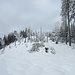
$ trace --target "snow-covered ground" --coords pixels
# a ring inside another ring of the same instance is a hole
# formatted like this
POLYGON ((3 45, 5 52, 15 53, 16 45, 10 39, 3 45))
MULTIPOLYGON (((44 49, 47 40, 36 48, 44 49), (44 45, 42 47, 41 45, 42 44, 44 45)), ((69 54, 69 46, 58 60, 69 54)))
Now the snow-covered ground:
POLYGON ((10 46, 11 48, 8 47, 4 50, 6 51, 1 52, 0 50, 0 75, 75 75, 75 50, 70 47, 67 45, 61 43, 59 44, 55 44, 54 42, 50 41, 48 42, 50 43, 44 43, 46 47, 47 45, 49 48, 48 54, 47 52, 46 54, 44 47, 39 49, 41 50, 38 52, 29 53, 28 50, 31 49, 32 45, 32 43, 27 43, 27 47, 25 43, 23 43, 19 45, 17 43, 17 47, 13 47, 15 46, 12 44, 10 46), (52 54, 51 52, 51 48, 53 48, 55 50, 56 54, 52 54))

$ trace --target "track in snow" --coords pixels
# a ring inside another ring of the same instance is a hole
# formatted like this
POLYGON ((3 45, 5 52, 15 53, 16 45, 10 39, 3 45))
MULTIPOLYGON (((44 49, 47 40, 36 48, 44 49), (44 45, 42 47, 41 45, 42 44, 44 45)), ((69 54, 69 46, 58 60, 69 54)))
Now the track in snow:
POLYGON ((74 53, 75 51, 70 49, 72 48, 68 46, 64 46, 66 45, 59 43, 61 44, 56 44, 50 41, 49 43, 45 43, 45 45, 49 45, 47 46, 52 47, 55 49, 56 53, 55 55, 53 54, 49 51, 49 53, 44 53, 46 52, 42 49, 44 48, 40 48, 40 52, 28 53, 27 49, 28 50, 31 48, 31 43, 27 43, 28 47, 29 48, 26 48, 25 44, 18 45, 17 48, 13 47, 10 49, 8 48, 6 49, 4 54, 0 55, 0 75, 6 75, 4 74, 9 75, 75 75, 75 53, 74 53), (2 72, 3 71, 5 72, 2 72))

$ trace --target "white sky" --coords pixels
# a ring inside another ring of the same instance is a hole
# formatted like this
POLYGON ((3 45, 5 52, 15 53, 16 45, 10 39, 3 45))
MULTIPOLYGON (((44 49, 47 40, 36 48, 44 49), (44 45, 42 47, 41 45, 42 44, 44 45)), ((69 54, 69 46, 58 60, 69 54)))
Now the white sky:
POLYGON ((20 30, 25 29, 25 28, 30 26, 32 29, 36 30, 40 28, 41 27, 43 27, 44 30, 52 30, 56 22, 59 21, 59 23, 61 19, 60 15, 61 9, 61 0, 0 0, 0 37, 4 35, 5 34, 9 33, 15 30, 20 30))

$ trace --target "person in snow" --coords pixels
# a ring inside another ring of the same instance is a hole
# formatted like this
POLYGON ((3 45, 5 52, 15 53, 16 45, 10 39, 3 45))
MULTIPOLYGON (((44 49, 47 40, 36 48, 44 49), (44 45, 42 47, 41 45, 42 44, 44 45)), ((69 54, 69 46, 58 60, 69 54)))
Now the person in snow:
POLYGON ((45 48, 45 52, 48 53, 48 49, 50 48, 46 47, 45 48))

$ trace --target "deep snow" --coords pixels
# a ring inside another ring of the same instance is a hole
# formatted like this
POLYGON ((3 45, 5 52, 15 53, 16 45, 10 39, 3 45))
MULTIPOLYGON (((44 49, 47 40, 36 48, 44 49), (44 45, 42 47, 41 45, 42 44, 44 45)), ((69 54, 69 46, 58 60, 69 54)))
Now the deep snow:
POLYGON ((4 50, 6 51, 1 52, 0 50, 0 75, 75 75, 75 50, 70 47, 67 45, 61 43, 57 44, 53 43, 55 42, 49 41, 48 43, 44 43, 46 47, 47 46, 49 47, 49 51, 50 52, 46 53, 44 47, 39 49, 41 50, 38 52, 29 53, 28 50, 31 49, 32 45, 32 43, 22 43, 19 45, 17 42, 17 47, 14 47, 14 43, 10 45, 11 48, 8 47, 4 50), (52 54, 50 48, 51 50, 51 47, 55 49, 56 54, 52 54), (27 46, 25 45, 27 44, 27 46))

